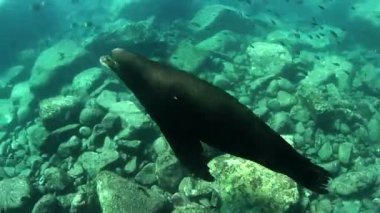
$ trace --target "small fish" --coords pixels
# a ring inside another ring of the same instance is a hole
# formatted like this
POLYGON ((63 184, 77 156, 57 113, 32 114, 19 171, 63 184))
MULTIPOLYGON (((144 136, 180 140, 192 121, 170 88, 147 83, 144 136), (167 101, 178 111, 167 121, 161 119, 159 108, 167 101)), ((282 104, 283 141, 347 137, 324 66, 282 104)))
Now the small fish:
POLYGON ((273 25, 276 26, 278 24, 272 19, 270 20, 273 25))
POLYGON ((338 67, 340 67, 340 64, 336 62, 333 62, 332 64, 338 67))
POLYGON ((313 39, 313 36, 312 35, 308 35, 309 38, 312 39, 313 39))
POLYGON ((351 6, 351 10, 356 10, 356 7, 355 6, 351 6))
POLYGON ((318 5, 318 6, 321 10, 325 10, 325 7, 322 5, 318 5))
POLYGON ((313 56, 316 58, 314 59, 321 60, 321 57, 317 55, 313 56))
POLYGON ((330 29, 330 34, 336 38, 338 38, 339 37, 337 33, 335 31, 331 30, 330 29))
POLYGON ((294 36, 299 39, 301 38, 301 36, 298 32, 294 32, 294 36))
POLYGON ((45 1, 42 1, 34 3, 30 6, 33 11, 39 11, 43 9, 45 7, 46 3, 45 1))
POLYGON ((92 27, 94 26, 93 22, 89 21, 85 21, 83 24, 83 26, 87 28, 92 27))

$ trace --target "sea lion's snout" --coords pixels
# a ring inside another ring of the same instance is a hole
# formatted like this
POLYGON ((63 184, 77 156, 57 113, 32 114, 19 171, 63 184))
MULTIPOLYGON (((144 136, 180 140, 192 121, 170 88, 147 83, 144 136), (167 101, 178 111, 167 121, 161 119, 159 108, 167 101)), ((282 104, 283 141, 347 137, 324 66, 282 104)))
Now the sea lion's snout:
POLYGON ((99 60, 100 64, 114 71, 118 70, 119 68, 119 64, 111 57, 113 56, 105 55, 106 56, 101 56, 99 60))

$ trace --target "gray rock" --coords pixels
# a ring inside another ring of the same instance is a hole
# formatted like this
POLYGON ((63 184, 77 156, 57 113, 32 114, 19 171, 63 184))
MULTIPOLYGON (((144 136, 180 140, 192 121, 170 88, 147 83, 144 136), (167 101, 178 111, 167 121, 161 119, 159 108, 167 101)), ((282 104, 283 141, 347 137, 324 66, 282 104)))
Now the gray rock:
POLYGON ((30 90, 29 82, 22 82, 13 86, 12 91, 10 96, 10 100, 11 100, 14 106, 18 106, 17 110, 16 112, 18 121, 21 122, 25 121, 33 112, 34 109, 31 109, 30 106, 34 99, 34 95, 30 90))
POLYGON ((180 206, 176 206, 172 213, 207 213, 214 212, 212 207, 207 207, 200 204, 195 203, 191 202, 193 203, 188 203, 184 205, 180 206))
POLYGON ((60 143, 58 148, 57 153, 60 157, 65 158, 71 156, 77 156, 77 155, 81 149, 81 143, 80 139, 76 136, 72 136, 68 141, 61 143, 60 143))
POLYGON ((333 208, 331 201, 328 199, 323 199, 321 200, 314 205, 315 213, 322 212, 320 213, 324 212, 329 213, 327 212, 332 212, 333 208))
POLYGON ((156 167, 154 163, 148 163, 136 174, 135 179, 137 183, 147 186, 153 185, 157 180, 155 173, 155 169, 156 167))
POLYGON ((353 201, 344 201, 340 204, 342 205, 336 205, 334 209, 334 213, 361 213, 362 211, 361 212, 362 207, 362 203, 360 201, 356 200, 351 200, 353 201))
POLYGON ((119 158, 119 153, 115 150, 108 150, 106 149, 101 151, 101 153, 88 151, 89 152, 85 152, 80 155, 77 161, 84 169, 90 177, 95 177, 98 172, 100 171, 108 165, 118 160, 119 158))
POLYGON ((16 79, 21 77, 19 76, 25 75, 25 67, 21 65, 17 65, 12 67, 11 67, 4 71, 2 71, 2 75, 0 78, 0 88, 3 89, 8 86, 10 86, 18 80, 16 79))
POLYGON ((348 164, 350 163, 353 146, 352 143, 344 142, 339 145, 338 153, 338 157, 339 161, 343 164, 348 164))
POLYGON ((49 133, 44 126, 40 123, 37 123, 31 126, 26 129, 28 141, 30 145, 38 149, 41 148, 46 141, 47 137, 48 137, 49 133))
POLYGON ((130 140, 122 139, 122 138, 117 140, 117 143, 120 149, 123 150, 128 153, 136 153, 140 150, 142 142, 139 140, 130 140))
POLYGON ((107 131, 108 135, 114 135, 118 133, 122 128, 122 121, 120 116, 116 114, 112 113, 107 113, 104 117, 101 123, 101 124, 107 131))
POLYGON ((43 183, 43 190, 46 192, 59 192, 64 190, 72 184, 72 180, 68 175, 68 174, 59 168, 55 167, 50 167, 43 171, 42 176, 40 181, 43 183))
POLYGON ((80 45, 71 40, 62 40, 57 43, 51 47, 45 50, 40 54, 35 63, 32 69, 31 74, 30 80, 29 80, 32 91, 36 94, 41 96, 45 96, 46 92, 46 88, 49 88, 49 92, 54 92, 54 90, 59 90, 62 85, 72 79, 73 74, 80 70, 84 69, 87 64, 86 61, 88 61, 88 55, 86 50, 80 45))
POLYGON ((79 128, 79 133, 82 137, 87 138, 92 134, 92 132, 91 128, 90 128, 86 126, 83 126, 79 128))
POLYGON ((109 109, 109 112, 113 114, 117 115, 121 118, 122 122, 122 126, 130 128, 137 129, 141 128, 145 123, 149 123, 150 119, 136 104, 131 101, 121 101, 123 102, 112 103, 109 109))
POLYGON ((174 155, 167 153, 169 154, 159 155, 156 161, 156 168, 155 173, 157 177, 158 183, 159 186, 163 189, 167 191, 173 192, 177 190, 179 184, 185 173, 184 170, 182 166, 174 155))
POLYGON ((55 130, 49 134, 47 138, 40 147, 40 151, 47 153, 55 153, 59 147, 61 143, 65 142, 67 140, 72 136, 77 134, 80 125, 78 124, 69 124, 67 125, 62 127, 55 130))
POLYGON ((179 192, 191 200, 195 202, 199 202, 200 200, 205 199, 211 200, 212 197, 214 193, 216 193, 212 186, 212 184, 208 182, 201 180, 197 180, 193 178, 189 177, 184 177, 180 183, 179 188, 179 192))
POLYGON ((278 100, 274 99, 270 99, 267 103, 267 106, 266 107, 272 111, 273 111, 277 112, 281 110, 281 106, 278 100))
POLYGON ((56 96, 56 97, 45 99, 40 102, 39 107, 39 114, 45 127, 49 130, 53 130, 63 126, 68 123, 74 123, 78 121, 78 114, 81 107, 81 102, 77 97, 71 96, 56 96))
MULTIPOLYGON (((239 42, 239 35, 236 34, 228 30, 222 30, 209 37, 204 40, 203 40, 196 45, 196 47, 213 53, 217 53, 219 52, 226 56, 231 55, 240 47, 239 42)), ((214 81, 216 84, 215 80, 214 81)))
POLYGON ((125 172, 130 175, 131 174, 135 173, 137 169, 137 158, 138 157, 134 156, 130 159, 129 159, 124 167, 124 172, 125 172))
POLYGON ((306 122, 310 120, 310 114, 307 109, 299 105, 295 105, 295 106, 291 108, 290 113, 290 117, 294 120, 302 122, 306 122))
POLYGON ((283 91, 279 91, 277 94, 277 99, 279 103, 282 110, 285 110, 290 108, 296 104, 297 102, 297 101, 296 97, 287 92, 283 91))
POLYGON ((158 155, 156 156, 167 154, 165 153, 170 152, 171 149, 168 143, 164 137, 159 137, 154 141, 153 146, 153 148, 155 152, 158 155))
POLYGON ((100 94, 96 99, 96 103, 101 107, 105 109, 109 109, 114 103, 117 103, 117 93, 113 91, 107 90, 103 90, 100 94))
POLYGON ((374 144, 378 144, 380 141, 380 114, 376 114, 376 116, 373 116, 369 121, 367 127, 369 138, 370 142, 374 144))
POLYGON ((240 33, 247 33, 254 29, 254 24, 246 17, 241 15, 241 13, 234 9, 234 8, 216 4, 206 6, 199 10, 190 22, 189 28, 196 33, 198 37, 206 38, 214 34, 223 30, 229 30, 233 32, 240 33), (239 25, 234 24, 239 22, 239 25))
POLYGON ((32 212, 33 213, 48 213, 60 211, 60 207, 57 200, 55 195, 51 194, 46 194, 40 198, 34 206, 32 212))
POLYGON ((247 54, 250 61, 250 74, 254 76, 264 76, 268 75, 277 74, 276 75, 281 73, 284 67, 292 62, 292 57, 289 51, 285 47, 280 44, 276 43, 258 42, 254 42, 248 46, 247 50, 247 54))
POLYGON ((213 80, 213 84, 218 87, 223 89, 227 89, 231 88, 231 84, 232 85, 230 81, 224 76, 220 74, 219 74, 215 76, 213 80))
POLYGON ((32 187, 29 182, 28 179, 19 177, 15 177, 15 178, 4 179, 0 181, 0 209, 5 210, 14 209, 18 209, 20 210, 30 199, 32 195, 32 187))
POLYGON ((330 188, 332 192, 342 196, 350 196, 363 192, 368 189, 372 187, 375 183, 377 178, 377 174, 372 171, 368 170, 365 170, 361 171, 351 172, 345 173, 332 180, 331 185, 330 183, 330 188))
POLYGON ((96 107, 84 107, 80 113, 79 118, 80 125, 81 124, 89 127, 93 127, 96 124, 100 123, 103 118, 105 114, 102 110, 96 107))
POLYGON ((100 205, 103 213, 110 213, 131 212, 136 213, 159 212, 167 212, 170 210, 166 209, 167 204, 167 200, 162 193, 152 190, 147 189, 138 185, 127 179, 125 179, 111 172, 106 171, 102 171, 97 175, 96 180, 96 187, 100 205))
POLYGON ((177 68, 191 72, 197 71, 204 64, 208 58, 209 57, 206 51, 196 47, 192 44, 189 42, 181 42, 177 47, 177 48, 174 52, 169 59, 169 63, 173 66, 177 68))
POLYGON ((1 112, 0 117, 0 129, 4 129, 9 125, 15 120, 15 117, 14 108, 11 101, 7 99, 0 99, 0 108, 1 112))
POLYGON ((274 130, 279 131, 285 128, 289 123, 289 117, 288 113, 282 112, 278 112, 280 113, 276 113, 270 120, 270 125, 274 130))
POLYGON ((333 160, 335 161, 328 162, 321 165, 324 168, 328 171, 333 174, 338 174, 339 171, 341 166, 340 167, 340 162, 337 160, 333 160))
POLYGON ((71 178, 76 179, 81 177, 84 176, 84 171, 83 167, 79 164, 78 165, 77 163, 73 165, 68 172, 68 174, 71 178))
POLYGON ((325 161, 331 158, 331 157, 333 153, 333 151, 332 146, 330 142, 325 142, 319 150, 318 153, 319 158, 323 161, 325 161))
POLYGON ((85 70, 76 75, 73 79, 71 88, 74 92, 74 94, 83 95, 89 94, 89 93, 101 84, 104 79, 105 72, 101 69, 97 67, 93 67, 85 70))

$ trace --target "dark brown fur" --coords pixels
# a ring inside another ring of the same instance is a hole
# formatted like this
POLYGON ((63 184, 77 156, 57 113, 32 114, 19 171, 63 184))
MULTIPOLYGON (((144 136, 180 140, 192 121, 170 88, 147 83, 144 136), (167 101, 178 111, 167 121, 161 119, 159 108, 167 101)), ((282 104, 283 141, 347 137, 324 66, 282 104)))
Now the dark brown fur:
POLYGON ((121 79, 132 91, 155 122, 157 123, 179 160, 193 172, 203 179, 209 180, 213 179, 209 172, 206 164, 208 159, 203 158, 202 152, 201 141, 224 152, 256 162, 274 171, 282 173, 290 177, 300 184, 318 193, 327 193, 326 186, 330 176, 328 172, 301 155, 280 136, 260 119, 248 108, 224 91, 188 73, 167 66, 119 49, 115 49, 110 57, 118 64, 113 69, 121 79))

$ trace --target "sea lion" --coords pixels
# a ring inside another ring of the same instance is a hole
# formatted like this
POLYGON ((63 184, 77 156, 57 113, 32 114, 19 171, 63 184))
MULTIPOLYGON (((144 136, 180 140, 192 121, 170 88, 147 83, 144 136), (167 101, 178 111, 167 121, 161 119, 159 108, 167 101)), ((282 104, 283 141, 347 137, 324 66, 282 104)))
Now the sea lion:
POLYGON ((101 57, 100 62, 110 68, 129 88, 137 98, 150 116, 157 124, 173 150, 180 162, 198 176, 209 181, 213 180, 207 165, 208 159, 202 155, 201 141, 224 152, 256 162, 272 170, 286 175, 303 186, 317 193, 328 193, 327 186, 330 176, 329 172, 319 166, 314 164, 307 158, 301 155, 278 134, 252 112, 249 108, 242 104, 236 99, 221 89, 191 74, 151 60, 140 55, 119 48, 112 50, 111 55, 101 57))

